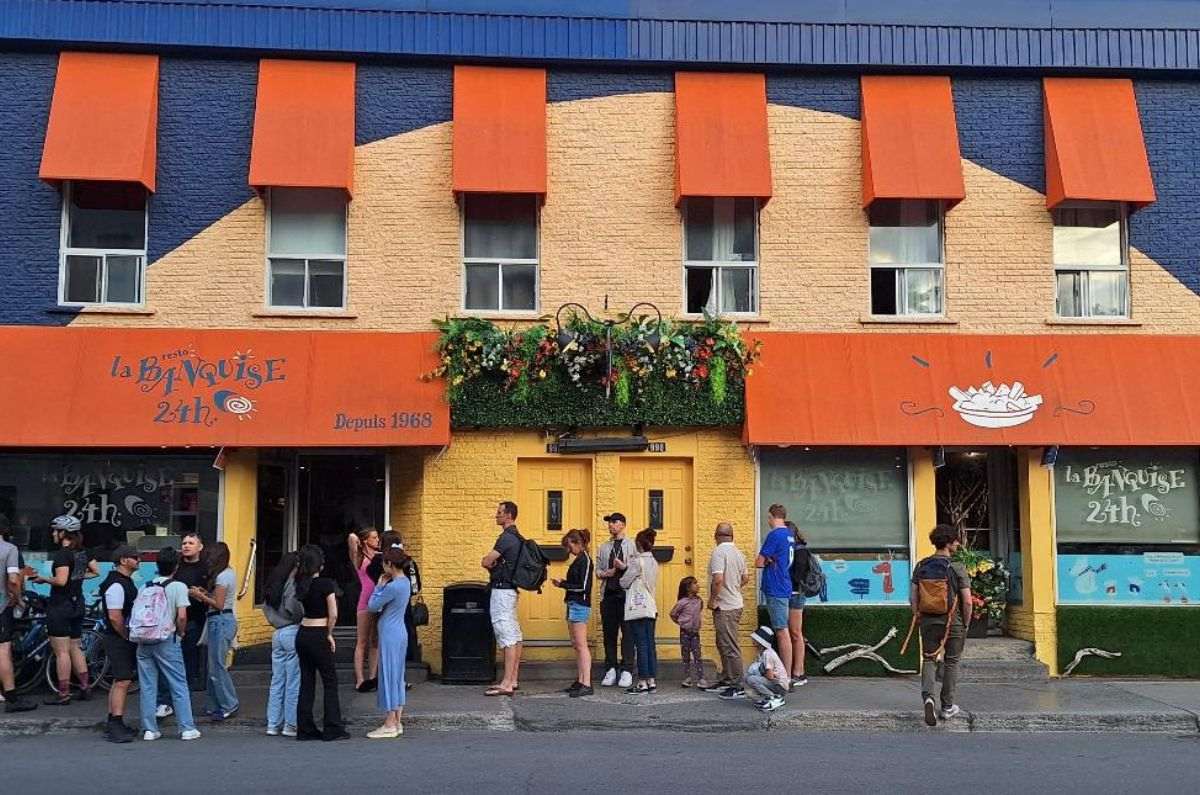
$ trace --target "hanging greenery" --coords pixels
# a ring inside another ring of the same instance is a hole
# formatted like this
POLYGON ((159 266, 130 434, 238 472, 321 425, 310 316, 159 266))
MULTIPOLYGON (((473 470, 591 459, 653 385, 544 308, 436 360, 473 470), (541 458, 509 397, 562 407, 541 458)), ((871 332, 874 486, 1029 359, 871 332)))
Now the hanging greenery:
POLYGON ((546 323, 519 329, 504 329, 482 318, 457 318, 438 321, 440 365, 424 377, 445 379, 455 427, 597 427, 640 423, 662 425, 737 425, 743 419, 745 379, 760 356, 760 343, 747 344, 736 324, 712 318, 694 324, 640 316, 612 326, 572 313, 556 335, 546 323))

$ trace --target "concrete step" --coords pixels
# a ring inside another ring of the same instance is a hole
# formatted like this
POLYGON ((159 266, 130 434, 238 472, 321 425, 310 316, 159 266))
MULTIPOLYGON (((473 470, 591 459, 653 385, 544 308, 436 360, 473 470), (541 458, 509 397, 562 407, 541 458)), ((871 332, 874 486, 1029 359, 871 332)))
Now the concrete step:
POLYGON ((993 660, 979 659, 963 660, 960 665, 959 682, 980 683, 1021 683, 1046 682, 1050 677, 1045 665, 1034 659, 1030 658, 1023 661, 1013 660, 993 660))
POLYGON ((963 660, 994 660, 1022 661, 1034 658, 1034 648, 1032 643, 1018 638, 1000 637, 978 638, 969 638, 964 648, 963 660))

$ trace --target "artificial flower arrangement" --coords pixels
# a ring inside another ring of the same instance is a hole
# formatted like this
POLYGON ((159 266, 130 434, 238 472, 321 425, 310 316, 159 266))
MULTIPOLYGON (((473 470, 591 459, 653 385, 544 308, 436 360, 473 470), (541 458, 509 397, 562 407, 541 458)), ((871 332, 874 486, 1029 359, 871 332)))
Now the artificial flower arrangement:
POLYGON ((1004 620, 1010 583, 1010 574, 1003 562, 992 558, 985 554, 964 545, 954 554, 954 560, 962 563, 972 581, 972 593, 973 611, 976 618, 986 614, 990 625, 997 626, 1004 620))
POLYGON ((504 329, 483 318, 452 318, 435 322, 441 333, 438 344, 439 365, 424 379, 445 378, 451 401, 464 384, 476 378, 495 378, 517 403, 529 401, 534 386, 557 371, 578 388, 603 388, 619 406, 628 406, 653 378, 683 383, 706 395, 716 406, 724 403, 731 382, 741 385, 761 355, 761 342, 748 343, 735 323, 712 318, 693 323, 646 317, 623 317, 613 325, 575 314, 568 314, 555 334, 546 322, 519 329, 504 329))

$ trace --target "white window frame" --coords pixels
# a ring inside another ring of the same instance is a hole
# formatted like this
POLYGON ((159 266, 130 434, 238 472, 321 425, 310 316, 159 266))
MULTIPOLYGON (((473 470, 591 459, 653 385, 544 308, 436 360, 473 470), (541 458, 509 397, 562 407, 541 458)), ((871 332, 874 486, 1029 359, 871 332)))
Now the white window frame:
POLYGON ((933 203, 937 210, 937 226, 939 262, 891 264, 871 262, 870 241, 870 221, 869 208, 867 212, 868 230, 868 246, 867 259, 869 268, 868 295, 868 311, 871 317, 882 318, 926 318, 937 319, 946 317, 947 294, 945 272, 945 202, 940 200, 925 200, 918 199, 910 201, 928 201, 933 203), (940 285, 940 305, 936 312, 913 312, 908 309, 907 273, 911 270, 935 270, 938 274, 940 285), (871 292, 874 270, 889 270, 896 271, 899 277, 896 281, 896 314, 875 314, 871 292))
MULTIPOLYGON (((309 253, 304 256, 272 256, 272 218, 271 205, 275 188, 267 188, 264 198, 266 232, 264 286, 264 302, 266 310, 272 312, 293 312, 312 313, 344 311, 348 309, 348 265, 349 235, 349 201, 344 202, 344 221, 343 232, 345 243, 345 251, 334 254, 309 253), (342 265, 342 302, 340 306, 309 306, 311 264, 312 260, 339 261, 342 265), (272 259, 285 260, 300 260, 304 262, 304 276, 303 305, 281 305, 272 303, 272 259)), ((287 188, 287 190, 307 190, 303 188, 287 188)))
MULTIPOLYGON (((680 214, 682 269, 681 277, 682 287, 682 300, 681 317, 698 320, 703 317, 703 313, 688 312, 688 273, 690 269, 700 268, 718 271, 715 277, 716 303, 718 307, 717 317, 735 319, 751 319, 759 317, 761 309, 760 298, 761 292, 760 251, 761 235, 760 220, 761 200, 754 197, 754 259, 750 261, 698 260, 687 260, 687 236, 688 202, 693 201, 690 197, 685 199, 680 214), (752 271, 752 283, 751 299, 753 309, 748 312, 724 312, 719 309, 723 300, 721 272, 725 269, 747 269, 752 271)), ((732 199, 748 197, 694 197, 714 200, 724 198, 732 199)))
POLYGON ((143 208, 144 234, 144 249, 119 249, 70 247, 70 209, 74 186, 74 181, 64 181, 62 189, 62 203, 60 217, 60 244, 58 294, 58 305, 65 307, 93 307, 144 308, 146 301, 146 284, 149 206, 151 195, 147 192, 143 208), (67 301, 67 262, 69 256, 80 256, 101 257, 102 263, 100 293, 102 300, 94 302, 67 301), (121 302, 104 300, 108 289, 108 258, 110 256, 135 256, 139 258, 138 281, 138 293, 140 300, 136 302, 121 302))
POLYGON ((1128 237, 1128 205, 1123 202, 1101 202, 1080 201, 1076 202, 1065 202, 1055 209, 1088 209, 1100 206, 1117 207, 1119 228, 1121 265, 1054 264, 1053 238, 1054 230, 1057 226, 1051 212, 1051 256, 1054 274, 1053 287, 1053 311, 1056 320, 1113 320, 1130 319, 1132 315, 1132 277, 1130 263, 1128 237), (1089 287, 1091 272, 1110 272, 1124 273, 1126 277, 1125 304, 1120 315, 1091 315, 1089 287), (1060 315, 1058 303, 1058 276, 1063 273, 1077 273, 1081 275, 1081 315, 1060 315))
POLYGON ((459 206, 460 257, 462 264, 460 279, 460 307, 462 312, 482 317, 495 316, 519 316, 537 317, 541 310, 541 274, 540 257, 541 249, 540 232, 541 198, 535 194, 528 195, 534 203, 535 258, 495 258, 467 257, 465 252, 466 222, 466 205, 472 194, 465 193, 460 197, 459 206), (467 273, 469 265, 498 265, 498 277, 497 292, 498 304, 496 309, 469 308, 466 303, 468 280, 467 273), (534 307, 530 309, 507 309, 503 307, 504 293, 504 273, 506 265, 534 265, 534 307))

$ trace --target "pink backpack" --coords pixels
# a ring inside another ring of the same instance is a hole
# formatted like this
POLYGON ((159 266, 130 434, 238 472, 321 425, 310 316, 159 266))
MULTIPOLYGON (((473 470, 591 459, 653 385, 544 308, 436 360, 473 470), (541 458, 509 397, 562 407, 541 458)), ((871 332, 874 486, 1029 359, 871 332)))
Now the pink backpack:
POLYGON ((147 584, 137 595, 131 613, 129 625, 129 640, 138 643, 157 643, 168 639, 176 630, 176 616, 169 603, 166 594, 166 582, 147 584))

